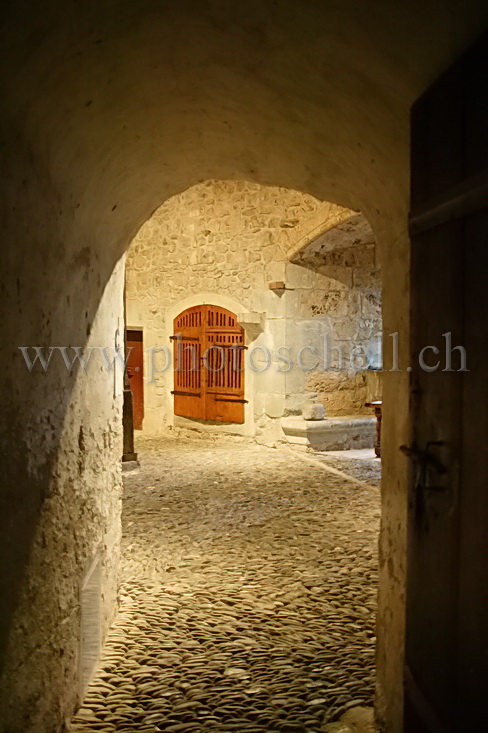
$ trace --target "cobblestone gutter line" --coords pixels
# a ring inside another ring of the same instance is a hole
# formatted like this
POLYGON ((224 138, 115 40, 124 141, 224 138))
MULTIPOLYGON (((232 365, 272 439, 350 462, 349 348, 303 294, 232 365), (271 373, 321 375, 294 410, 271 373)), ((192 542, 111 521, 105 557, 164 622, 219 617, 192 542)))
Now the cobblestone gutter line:
POLYGON ((125 477, 124 538, 120 609, 108 639, 100 668, 73 723, 72 732, 115 731, 122 733, 217 731, 313 733, 354 705, 372 705, 374 689, 374 638, 379 501, 376 493, 281 451, 240 443, 210 443, 200 440, 193 443, 172 441, 142 444, 140 472, 125 477))
POLYGON ((284 446, 280 448, 297 458, 316 466, 345 480, 356 484, 362 488, 374 491, 379 494, 380 492, 381 466, 372 462, 366 462, 352 459, 342 460, 318 453, 309 454, 305 454, 284 446), (357 477, 358 475, 376 483, 369 483, 357 477))

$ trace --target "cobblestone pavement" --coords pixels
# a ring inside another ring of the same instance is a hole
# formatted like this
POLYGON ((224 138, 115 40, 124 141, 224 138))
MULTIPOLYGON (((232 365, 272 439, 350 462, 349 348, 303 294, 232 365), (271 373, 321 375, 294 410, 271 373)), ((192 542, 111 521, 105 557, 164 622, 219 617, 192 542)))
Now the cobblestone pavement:
POLYGON ((314 453, 314 457, 320 462, 337 469, 345 473, 378 489, 380 488, 381 476, 381 461, 377 458, 366 459, 342 458, 336 455, 331 456, 326 453, 314 453))
POLYGON ((130 733, 217 731, 313 733, 352 705, 371 705, 374 691, 374 630, 379 496, 289 452, 235 441, 215 442, 200 439, 193 441, 144 442, 140 448, 141 471, 125 476, 124 531, 120 609, 108 639, 101 665, 73 724, 72 731, 114 731, 130 733))

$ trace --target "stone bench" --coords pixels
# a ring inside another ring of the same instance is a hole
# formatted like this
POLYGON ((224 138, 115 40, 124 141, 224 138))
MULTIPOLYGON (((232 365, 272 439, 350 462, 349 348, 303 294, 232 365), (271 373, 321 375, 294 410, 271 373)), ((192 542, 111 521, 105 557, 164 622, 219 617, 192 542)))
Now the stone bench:
POLYGON ((374 445, 376 429, 376 418, 371 416, 346 416, 325 418, 321 420, 307 420, 299 416, 282 417, 281 426, 288 442, 301 446, 305 449, 320 450, 341 450, 370 448, 374 445))

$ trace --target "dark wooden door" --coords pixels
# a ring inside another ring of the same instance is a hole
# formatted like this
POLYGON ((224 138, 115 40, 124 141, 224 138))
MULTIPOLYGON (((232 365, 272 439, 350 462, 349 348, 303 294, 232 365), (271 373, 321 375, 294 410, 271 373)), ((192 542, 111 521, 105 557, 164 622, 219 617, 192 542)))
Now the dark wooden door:
POLYGON ((412 110, 411 266, 412 286, 412 411, 413 415, 412 474, 409 503, 405 691, 405 730, 409 733, 473 732, 488 730, 485 699, 488 680, 488 470, 484 442, 488 435, 488 156, 488 39, 486 35, 421 97, 412 110))
POLYGON ((244 423, 244 330, 238 323, 236 315, 226 309, 211 305, 202 305, 187 309, 175 319, 173 340, 174 346, 174 411, 176 415, 212 421, 239 423, 244 423))
POLYGON ((127 330, 127 349, 129 355, 127 365, 127 371, 129 378, 129 383, 133 398, 133 411, 134 429, 142 430, 144 414, 144 392, 143 369, 143 336, 141 330, 127 330))

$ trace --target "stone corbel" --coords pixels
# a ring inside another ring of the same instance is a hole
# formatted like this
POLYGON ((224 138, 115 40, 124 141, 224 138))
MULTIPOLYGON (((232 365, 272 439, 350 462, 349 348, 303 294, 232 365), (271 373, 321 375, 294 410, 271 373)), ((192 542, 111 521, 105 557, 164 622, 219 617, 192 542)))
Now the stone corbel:
POLYGON ((243 327, 248 337, 252 340, 256 338, 264 329, 265 313, 255 312, 247 312, 243 313, 237 313, 237 322, 243 327))

